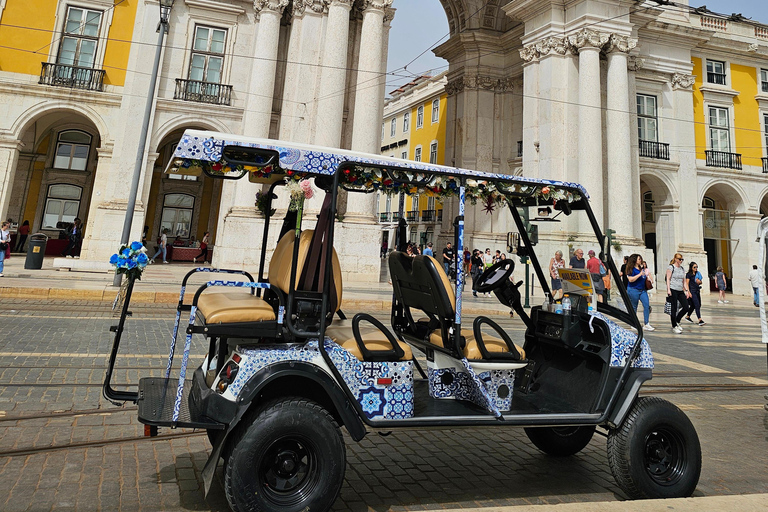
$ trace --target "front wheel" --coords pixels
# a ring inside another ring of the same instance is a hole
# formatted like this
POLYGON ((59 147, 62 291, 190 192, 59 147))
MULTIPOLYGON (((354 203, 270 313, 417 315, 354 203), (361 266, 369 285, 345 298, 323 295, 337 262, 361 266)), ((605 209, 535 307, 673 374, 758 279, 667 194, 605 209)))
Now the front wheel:
POLYGON ((288 398, 269 403, 258 410, 250 423, 237 431, 229 446, 225 464, 224 486, 227 499, 233 510, 243 512, 272 512, 325 511, 330 509, 342 486, 346 465, 345 447, 341 432, 333 417, 317 403, 301 398, 288 398))
POLYGON ((569 426, 565 427, 529 427, 524 429, 526 434, 533 444, 542 451, 553 456, 563 457, 573 455, 579 452, 586 447, 592 438, 595 431, 595 426, 569 426))
POLYGON ((697 486, 701 470, 701 449, 698 436, 690 420, 679 408, 663 399, 652 397, 643 397, 636 400, 623 423, 619 428, 610 431, 608 437, 608 460, 611 471, 618 485, 632 499, 644 499, 690 497, 697 486))

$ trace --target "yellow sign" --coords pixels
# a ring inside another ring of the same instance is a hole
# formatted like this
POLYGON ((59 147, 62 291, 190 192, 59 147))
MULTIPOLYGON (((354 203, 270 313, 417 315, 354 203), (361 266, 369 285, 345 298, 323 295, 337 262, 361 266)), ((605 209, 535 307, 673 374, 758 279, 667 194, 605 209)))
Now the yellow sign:
POLYGON ((33 253, 39 253, 41 248, 40 246, 37 246, 33 247, 33 253))
POLYGON ((591 275, 587 269, 558 269, 558 273, 561 280, 562 281, 563 293, 589 296, 594 293, 591 275))

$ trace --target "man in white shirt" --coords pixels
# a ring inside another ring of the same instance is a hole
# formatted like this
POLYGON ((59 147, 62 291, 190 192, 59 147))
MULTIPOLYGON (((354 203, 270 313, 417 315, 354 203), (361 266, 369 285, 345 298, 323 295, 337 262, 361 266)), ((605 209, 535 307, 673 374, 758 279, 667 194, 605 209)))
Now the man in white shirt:
POLYGON ((753 289, 754 297, 753 302, 754 306, 759 307, 759 288, 761 285, 761 280, 757 265, 753 265, 752 269, 749 273, 748 278, 750 282, 753 289))

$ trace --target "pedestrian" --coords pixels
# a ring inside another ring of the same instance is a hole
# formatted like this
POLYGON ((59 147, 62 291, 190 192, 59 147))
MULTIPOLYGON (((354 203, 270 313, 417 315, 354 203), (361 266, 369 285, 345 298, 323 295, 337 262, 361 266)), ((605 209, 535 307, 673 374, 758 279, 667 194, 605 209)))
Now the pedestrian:
POLYGON ((755 307, 759 307, 759 288, 761 285, 761 280, 760 273, 758 269, 757 265, 753 265, 752 269, 749 273, 748 277, 753 290, 754 295, 753 299, 753 303, 755 307))
POLYGON ((0 277, 4 276, 3 272, 4 268, 4 260, 8 259, 10 255, 10 222, 6 221, 0 225, 0 277))
POLYGON ((620 275, 622 282, 624 286, 626 290, 628 286, 627 271, 628 256, 624 256, 623 259, 623 263, 620 268, 620 275))
POLYGON ((161 230, 161 235, 159 238, 159 246, 157 251, 154 256, 150 259, 150 263, 154 263, 154 261, 158 255, 162 254, 163 259, 163 263, 168 263, 167 258, 167 237, 168 229, 166 228, 161 230))
POLYGON ((637 254, 632 254, 628 258, 625 268, 625 273, 628 283, 627 290, 632 308, 637 314, 638 306, 638 301, 643 304, 644 324, 643 330, 648 331, 653 331, 656 329, 649 323, 650 311, 649 297, 648 296, 646 282, 654 283, 652 275, 647 268, 643 269, 642 266, 643 260, 641 255, 637 254))
POLYGON ((574 269, 585 269, 586 263, 583 257, 583 249, 577 248, 574 252, 574 256, 572 256, 570 260, 570 264, 569 268, 574 269))
POLYGON ((684 331, 679 323, 688 310, 688 300, 690 293, 682 264, 684 260, 680 253, 675 253, 674 257, 671 261, 666 271, 666 278, 667 300, 671 301, 671 312, 670 316, 673 332, 680 334, 684 331), (678 302, 682 307, 678 313, 678 302))
POLYGON ((486 248, 485 252, 483 256, 484 267, 487 268, 491 267, 493 264, 493 256, 491 252, 490 248, 486 248))
POLYGON ((483 272, 484 268, 484 263, 482 253, 477 249, 475 249, 472 254, 470 261, 470 272, 472 279, 472 292, 474 297, 477 297, 477 292, 476 287, 480 276, 483 272))
POLYGON ((68 258, 72 258, 73 256, 70 251, 74 254, 80 241, 82 238, 82 232, 81 221, 79 218, 75 218, 72 225, 68 228, 67 233, 69 241, 63 252, 62 251, 61 256, 68 258))
POLYGON ((204 263, 207 264, 207 251, 209 239, 209 232, 206 231, 200 243, 200 247, 201 251, 197 256, 193 258, 193 262, 196 263, 198 258, 202 258, 204 263))
POLYGON ((500 250, 496 250, 493 258, 493 262, 494 264, 499 262, 501 258, 501 254, 500 250))
POLYGON ((470 261, 471 257, 471 253, 467 247, 465 245, 463 252, 463 263, 464 273, 467 274, 469 273, 470 261))
POLYGON ((562 294, 562 282, 559 276, 559 269, 564 269, 566 264, 565 260, 564 260, 562 251, 556 250, 553 258, 551 258, 549 265, 549 271, 551 282, 552 300, 558 300, 562 294))
POLYGON ((443 251, 442 250, 443 264, 446 275, 451 276, 451 267, 453 262, 454 256, 454 251, 450 242, 449 241, 443 251))
POLYGON ((381 258, 385 258, 387 254, 388 250, 388 241, 386 240, 384 240, 381 246, 380 255, 381 258))
POLYGON ((605 273, 605 268, 600 260, 596 256, 594 250, 589 250, 588 253, 589 258, 586 263, 586 266, 590 273, 592 279, 594 291, 597 297, 598 302, 604 302, 605 286, 602 277, 605 273))
POLYGON ((18 230, 19 239, 17 243, 15 252, 24 252, 24 246, 26 242, 30 229, 30 225, 28 220, 24 220, 22 226, 18 230))
POLYGON ((432 242, 428 242, 426 247, 423 253, 425 256, 429 256, 434 257, 433 248, 432 250, 433 245, 432 242))
POLYGON ((689 270, 685 277, 688 281, 688 288, 691 294, 691 305, 690 305, 686 316, 686 320, 692 323, 691 314, 695 311, 699 320, 697 325, 702 326, 707 323, 702 318, 700 313, 701 301, 700 290, 702 282, 702 276, 698 270, 698 266, 696 262, 691 262, 689 265, 689 270))
POLYGON ((727 285, 727 280, 722 266, 718 266, 716 274, 715 273, 716 286, 719 292, 719 298, 718 303, 729 303, 729 301, 725 299, 725 293, 727 285))

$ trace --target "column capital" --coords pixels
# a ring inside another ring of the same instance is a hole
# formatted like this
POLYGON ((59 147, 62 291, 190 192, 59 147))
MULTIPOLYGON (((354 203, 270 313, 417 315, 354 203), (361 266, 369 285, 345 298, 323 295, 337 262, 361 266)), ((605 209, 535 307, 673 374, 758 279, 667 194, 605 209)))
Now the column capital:
POLYGON ((635 56, 629 56, 627 64, 628 70, 634 72, 638 71, 643 68, 645 63, 645 59, 635 56))
POLYGON ((544 56, 552 54, 561 55, 566 55, 571 48, 568 39, 555 37, 548 37, 538 41, 527 45, 519 50, 521 58, 526 62, 532 62, 544 56))
POLYGON ((684 74, 680 73, 676 73, 672 75, 671 82, 673 90, 692 90, 691 88, 695 81, 695 75, 684 74))
POLYGON ((339 6, 346 7, 350 9, 351 9, 354 2, 354 0, 325 0, 328 5, 331 6, 339 6))
POLYGON ((297 18, 302 17, 307 10, 316 14, 323 14, 330 3, 329 0, 293 0, 292 17, 297 18))
POLYGON ((595 31, 590 29, 583 29, 568 38, 570 45, 577 53, 583 49, 595 49, 600 50, 609 42, 610 36, 609 34, 595 31))
POLYGON ((606 53, 611 53, 615 52, 627 54, 637 46, 639 40, 629 37, 613 33, 609 35, 609 39, 606 45, 605 50, 606 53))
POLYGON ((502 93, 514 90, 516 78, 507 77, 505 78, 498 78, 490 76, 480 75, 463 75, 448 82, 445 87, 446 93, 449 97, 467 90, 484 90, 502 93))
POLYGON ((394 18, 395 16, 396 9, 390 7, 385 9, 384 22, 384 24, 389 26, 389 25, 394 18))
POLYGON ((359 5, 360 5, 360 10, 364 12, 370 10, 377 10, 385 13, 387 9, 391 7, 393 0, 362 0, 359 5))
POLYGON ((255 12, 256 18, 258 20, 261 13, 264 12, 273 12, 282 15, 285 8, 288 4, 290 0, 254 0, 253 4, 255 12))

